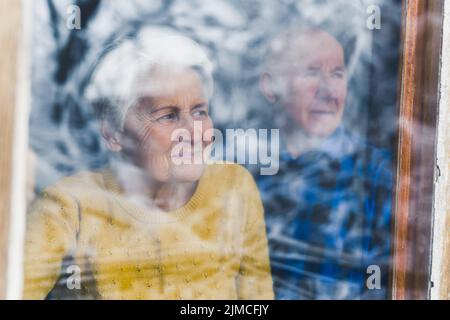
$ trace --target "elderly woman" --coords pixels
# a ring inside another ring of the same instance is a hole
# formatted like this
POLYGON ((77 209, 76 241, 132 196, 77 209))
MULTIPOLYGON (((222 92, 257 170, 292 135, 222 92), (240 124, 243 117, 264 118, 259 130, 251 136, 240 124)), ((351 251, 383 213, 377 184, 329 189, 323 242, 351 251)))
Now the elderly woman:
POLYGON ((206 155, 213 139, 210 134, 213 124, 208 112, 208 101, 212 93, 211 65, 204 52, 195 42, 182 36, 143 29, 135 38, 124 41, 109 52, 96 68, 86 95, 100 115, 101 133, 113 155, 110 167, 100 172, 82 172, 66 178, 47 188, 33 204, 28 215, 25 257, 25 298, 38 299, 49 297, 61 298, 55 288, 62 286, 75 297, 87 297, 105 299, 272 299, 273 294, 262 205, 253 179, 246 170, 235 164, 216 164, 208 162, 206 155))

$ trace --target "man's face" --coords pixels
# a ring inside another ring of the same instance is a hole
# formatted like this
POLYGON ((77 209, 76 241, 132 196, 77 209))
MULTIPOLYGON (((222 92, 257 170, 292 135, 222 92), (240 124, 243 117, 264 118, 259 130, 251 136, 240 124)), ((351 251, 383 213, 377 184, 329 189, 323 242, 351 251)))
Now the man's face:
POLYGON ((308 135, 314 137, 325 138, 332 134, 341 123, 347 94, 347 81, 343 48, 333 37, 325 33, 317 33, 309 36, 302 36, 294 40, 292 44, 288 46, 290 51, 283 54, 285 61, 281 62, 284 66, 282 75, 284 84, 284 91, 281 97, 282 104, 294 121, 308 135))

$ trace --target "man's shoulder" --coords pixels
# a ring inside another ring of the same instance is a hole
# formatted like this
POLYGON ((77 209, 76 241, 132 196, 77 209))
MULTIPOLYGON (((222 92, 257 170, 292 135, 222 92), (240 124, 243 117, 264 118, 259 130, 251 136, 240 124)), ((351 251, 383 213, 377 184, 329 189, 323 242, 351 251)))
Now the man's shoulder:
POLYGON ((373 184, 378 185, 382 185, 391 189, 393 177, 393 157, 392 153, 389 149, 377 146, 359 135, 354 133, 346 133, 353 146, 354 151, 353 154, 357 157, 357 161, 359 164, 358 168, 362 168, 359 172, 366 177, 373 184))
POLYGON ((369 160, 378 162, 381 161, 392 161, 392 152, 388 149, 384 147, 377 146, 371 142, 366 138, 357 133, 352 132, 344 128, 342 135, 343 135, 342 139, 348 141, 349 149, 354 153, 360 154, 365 157, 369 160))

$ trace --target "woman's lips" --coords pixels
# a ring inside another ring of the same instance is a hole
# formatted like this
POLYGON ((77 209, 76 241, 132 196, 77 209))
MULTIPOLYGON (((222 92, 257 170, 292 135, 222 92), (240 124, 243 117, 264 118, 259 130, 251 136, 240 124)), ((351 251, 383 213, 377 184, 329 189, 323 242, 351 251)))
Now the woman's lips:
POLYGON ((174 155, 172 155, 176 158, 189 158, 193 159, 194 157, 203 156, 203 152, 207 146, 205 145, 201 145, 193 146, 190 144, 186 144, 185 146, 181 147, 179 153, 174 155), (190 150, 190 152, 187 151, 190 150))

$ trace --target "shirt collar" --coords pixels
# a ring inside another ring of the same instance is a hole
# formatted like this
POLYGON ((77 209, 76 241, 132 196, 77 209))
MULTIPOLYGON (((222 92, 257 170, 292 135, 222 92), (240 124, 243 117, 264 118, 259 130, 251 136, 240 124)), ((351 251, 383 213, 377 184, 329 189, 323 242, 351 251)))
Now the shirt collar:
MULTIPOLYGON (((341 126, 336 129, 334 133, 322 141, 316 148, 309 151, 310 152, 315 152, 319 154, 325 154, 333 158, 339 158, 345 155, 351 154, 355 149, 355 136, 349 132, 342 126, 341 126)), ((292 160, 301 159, 302 155, 295 159, 288 151, 286 146, 286 142, 282 139, 281 146, 280 158, 283 160, 292 160)))

